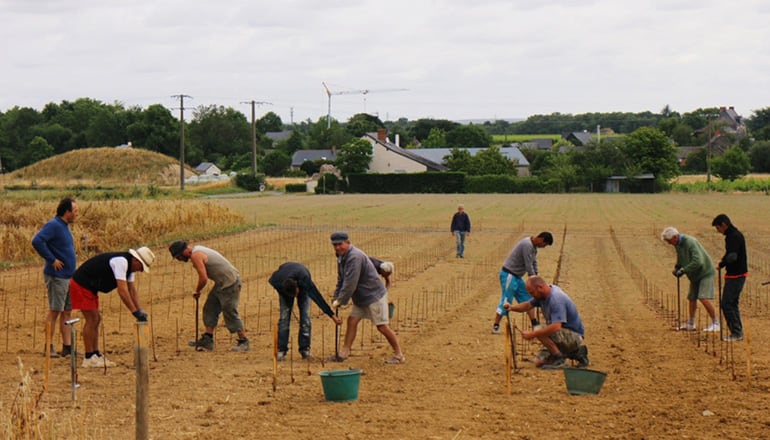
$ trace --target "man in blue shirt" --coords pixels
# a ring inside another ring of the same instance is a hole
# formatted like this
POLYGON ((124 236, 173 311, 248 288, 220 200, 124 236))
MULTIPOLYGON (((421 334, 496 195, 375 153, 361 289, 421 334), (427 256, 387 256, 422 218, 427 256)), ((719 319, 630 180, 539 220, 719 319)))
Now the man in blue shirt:
POLYGON ((43 272, 48 294, 49 310, 47 317, 47 327, 51 330, 46 336, 46 350, 50 352, 50 357, 54 358, 71 355, 71 335, 64 322, 70 319, 72 309, 69 288, 70 279, 76 268, 76 258, 73 238, 69 227, 76 219, 78 212, 78 206, 74 199, 68 197, 61 200, 58 205, 55 217, 44 225, 32 240, 32 245, 36 251, 45 261, 43 272), (60 329, 63 346, 61 353, 57 353, 53 347, 53 337, 57 319, 60 319, 60 329))
POLYGON ((547 325, 541 325, 530 331, 522 331, 522 337, 527 340, 538 339, 544 346, 537 358, 536 365, 544 369, 558 369, 567 367, 566 359, 572 359, 578 362, 578 368, 584 368, 590 364, 587 355, 588 351, 584 341, 584 327, 575 304, 563 290, 556 285, 548 284, 541 276, 534 276, 527 278, 526 287, 533 299, 516 305, 505 304, 506 311, 525 312, 536 307, 541 307, 547 325))
POLYGON ((456 258, 464 258, 465 239, 466 235, 470 235, 471 229, 471 224, 469 216, 464 210, 464 205, 458 205, 457 212, 453 215, 450 227, 450 231, 456 240, 456 258))

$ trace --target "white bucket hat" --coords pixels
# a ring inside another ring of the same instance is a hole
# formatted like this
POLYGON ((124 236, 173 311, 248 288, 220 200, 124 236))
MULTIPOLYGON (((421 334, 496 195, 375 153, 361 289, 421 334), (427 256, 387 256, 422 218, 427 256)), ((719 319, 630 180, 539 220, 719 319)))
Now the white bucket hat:
POLYGON ((129 249, 129 253, 140 261, 143 267, 143 272, 149 273, 149 267, 153 264, 155 260, 155 256, 153 252, 147 247, 141 247, 137 250, 129 249))

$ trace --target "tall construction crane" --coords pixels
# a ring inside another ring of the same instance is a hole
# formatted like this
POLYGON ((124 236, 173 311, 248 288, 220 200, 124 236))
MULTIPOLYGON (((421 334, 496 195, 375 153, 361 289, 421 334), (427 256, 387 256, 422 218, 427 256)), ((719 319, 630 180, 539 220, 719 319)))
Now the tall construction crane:
MULTIPOLYGON (((386 89, 370 90, 372 89, 354 90, 331 91, 327 85, 323 81, 322 83, 324 88, 327 95, 328 100, 327 123, 327 128, 330 128, 331 112, 331 98, 333 95, 337 95, 360 94, 365 95, 376 92, 378 93, 383 92, 407 91, 408 89, 399 88, 393 89, 386 89)), ((366 98, 364 97, 364 103, 366 98)))

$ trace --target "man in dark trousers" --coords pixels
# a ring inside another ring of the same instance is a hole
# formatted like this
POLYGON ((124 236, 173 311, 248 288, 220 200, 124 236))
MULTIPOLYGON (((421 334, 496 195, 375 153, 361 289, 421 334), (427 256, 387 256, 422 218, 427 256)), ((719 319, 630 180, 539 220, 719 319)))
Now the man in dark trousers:
POLYGON ((744 338, 739 308, 740 295, 745 284, 748 273, 747 256, 745 240, 743 235, 731 222, 730 218, 724 214, 719 214, 713 219, 712 224, 716 230, 725 236, 725 254, 716 265, 717 270, 725 267, 724 284, 720 306, 731 334, 724 337, 724 341, 740 341, 744 338))
POLYGON ((451 223, 450 230, 456 241, 456 258, 464 258, 465 241, 466 235, 470 235, 471 229, 471 221, 462 204, 457 206, 457 212, 453 215, 451 223))
POLYGON ((280 307, 280 315, 278 325, 278 352, 277 357, 279 361, 283 361, 288 351, 288 345, 293 304, 296 297, 300 318, 300 328, 298 338, 299 352, 304 360, 312 357, 310 350, 311 340, 311 320, 309 312, 310 304, 309 300, 315 302, 318 307, 338 325, 342 323, 342 319, 336 316, 312 280, 309 270, 299 262, 288 262, 280 265, 278 269, 269 277, 269 284, 279 293, 280 307))

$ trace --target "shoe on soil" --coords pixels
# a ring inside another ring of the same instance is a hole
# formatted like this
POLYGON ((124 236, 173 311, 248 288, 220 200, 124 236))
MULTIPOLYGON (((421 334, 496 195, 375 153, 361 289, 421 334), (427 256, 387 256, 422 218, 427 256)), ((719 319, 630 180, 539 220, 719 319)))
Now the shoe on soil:
POLYGON ((195 350, 202 349, 209 351, 212 351, 214 347, 213 338, 205 334, 201 338, 196 341, 188 341, 188 345, 197 349, 195 350))
POLYGON ((341 363, 346 361, 348 359, 345 357, 343 357, 337 354, 336 355, 332 355, 327 358, 326 360, 330 362, 337 362, 341 363))
POLYGON ((549 358, 540 368, 547 370, 563 369, 567 367, 566 359, 563 355, 559 354, 560 355, 551 355, 549 358))
POLYGON ((678 330, 683 331, 695 331, 696 329, 694 324, 686 323, 682 323, 678 328, 678 330))
POLYGON ((498 334, 500 333, 499 324, 494 324, 491 333, 494 334, 498 334))
POLYGON ((110 367, 115 366, 115 363, 107 359, 103 356, 95 354, 90 357, 83 360, 82 367, 85 368, 104 368, 105 366, 110 367))
MULTIPOLYGON (((59 352, 59 355, 66 358, 72 354, 72 347, 71 345, 69 346, 63 346, 61 352, 59 352)), ((79 355, 79 353, 75 353, 75 356, 79 355)))
POLYGON ((576 368, 587 368, 590 364, 588 357, 588 351, 587 346, 584 345, 579 347, 573 359, 577 361, 576 368))
POLYGON ((717 322, 715 322, 703 329, 704 332, 719 332, 720 330, 720 324, 717 322))
POLYGON ((728 342, 734 342, 741 341, 744 339, 743 335, 728 335, 730 336, 725 336, 723 339, 723 341, 728 342))
POLYGON ((250 344, 249 339, 238 339, 237 344, 231 348, 231 351, 236 352, 246 352, 250 351, 250 344))
MULTIPOLYGON (((52 344, 50 345, 49 356, 51 358, 57 358, 61 357, 59 353, 56 352, 52 344)), ((46 356, 46 352, 44 350, 43 355, 44 358, 46 356)))
POLYGON ((286 351, 278 351, 277 354, 277 361, 284 361, 286 357, 287 353, 286 351))
POLYGON ((401 364, 405 362, 405 358, 403 355, 399 356, 393 356, 393 357, 386 361, 385 360, 385 364, 401 364))
POLYGON ((312 359, 313 357, 310 351, 308 350, 300 350, 300 352, 299 352, 303 360, 312 359))

